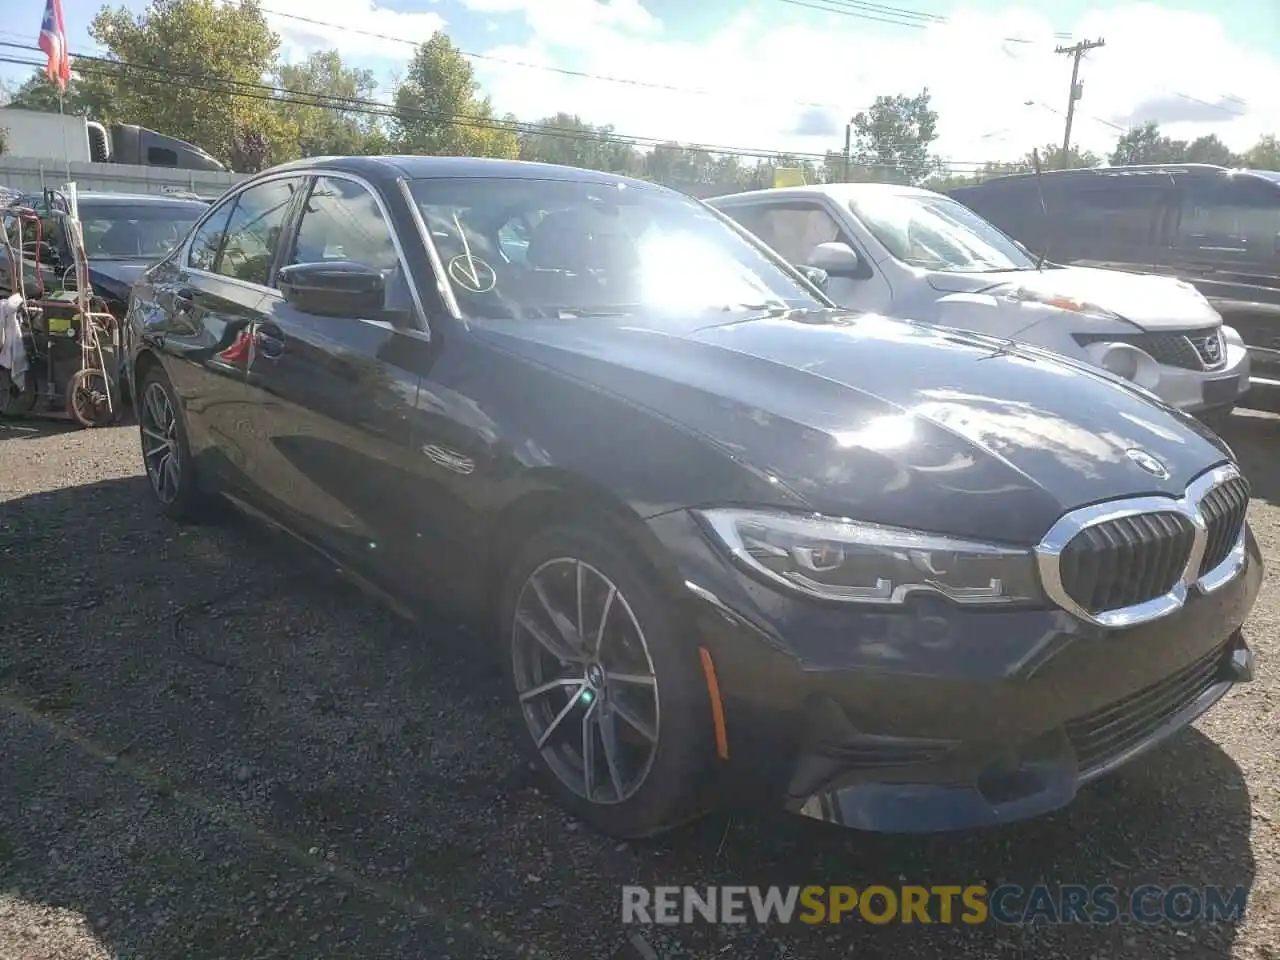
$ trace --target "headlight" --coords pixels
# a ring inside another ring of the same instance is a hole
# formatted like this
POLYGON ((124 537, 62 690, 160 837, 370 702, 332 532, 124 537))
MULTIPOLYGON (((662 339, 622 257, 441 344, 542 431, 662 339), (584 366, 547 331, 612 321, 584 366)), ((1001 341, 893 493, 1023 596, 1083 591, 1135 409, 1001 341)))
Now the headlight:
POLYGON ((821 599, 879 605, 904 603, 909 594, 919 591, 940 595, 963 605, 996 605, 1038 600, 1041 596, 1034 560, 1030 551, 854 521, 728 508, 694 512, 714 537, 745 567, 775 584, 821 599))
POLYGON ((1098 305, 1072 297, 1039 292, 1021 287, 1009 288, 1005 295, 1008 299, 1016 302, 1033 303, 1101 319, 1115 320, 1120 318, 1116 313, 1098 305))

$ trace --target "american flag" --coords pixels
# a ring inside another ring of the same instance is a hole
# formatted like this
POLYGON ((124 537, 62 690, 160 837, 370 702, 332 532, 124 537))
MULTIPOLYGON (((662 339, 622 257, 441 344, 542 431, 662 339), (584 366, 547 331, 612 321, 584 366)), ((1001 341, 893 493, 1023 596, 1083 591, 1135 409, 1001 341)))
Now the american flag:
POLYGON ((46 74, 50 81, 57 83, 61 91, 65 91, 67 81, 70 77, 70 66, 65 29, 60 0, 46 0, 45 10, 38 45, 47 56, 46 74))

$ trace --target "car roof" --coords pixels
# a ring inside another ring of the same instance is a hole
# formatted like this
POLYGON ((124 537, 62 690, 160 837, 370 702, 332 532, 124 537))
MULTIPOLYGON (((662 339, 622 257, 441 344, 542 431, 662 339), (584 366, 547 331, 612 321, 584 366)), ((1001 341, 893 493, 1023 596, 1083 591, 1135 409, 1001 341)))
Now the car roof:
POLYGON ((330 170, 357 174, 388 188, 398 179, 412 180, 442 178, 536 179, 608 184, 624 184, 631 187, 676 195, 677 192, 657 184, 611 173, 561 165, 525 161, 470 157, 403 155, 377 156, 334 156, 303 158, 272 167, 263 174, 273 174, 292 170, 330 170))
MULTIPOLYGON (((1185 173, 1217 176, 1250 172, 1229 169, 1218 165, 1190 163, 1167 163, 1165 164, 1125 165, 1061 170, 1044 170, 1040 176, 1057 180, 1082 180, 1100 177, 1118 177, 1137 174, 1185 173)), ((1025 182, 1033 179, 1038 175, 1031 171, 1008 174, 987 178, 979 184, 971 184, 957 189, 968 189, 994 183, 1025 182)))
POLYGON ((748 199, 784 197, 811 198, 818 196, 826 196, 840 204, 872 197, 889 195, 937 197, 941 194, 926 189, 891 183, 857 182, 853 183, 838 183, 762 189, 709 198, 707 202, 715 205, 720 202, 735 202, 748 199))
POLYGON ((207 205, 203 201, 186 196, 175 196, 163 194, 136 194, 78 191, 77 196, 77 202, 142 204, 169 205, 179 205, 203 207, 207 205))
MULTIPOLYGON (((132 206, 143 205, 159 205, 182 206, 203 209, 208 207, 207 202, 189 197, 160 194, 136 194, 82 191, 77 191, 77 203, 116 204, 132 206)), ((40 203, 44 197, 42 193, 27 191, 15 195, 16 202, 24 204, 40 203)), ((53 192, 61 195, 60 191, 53 192)))

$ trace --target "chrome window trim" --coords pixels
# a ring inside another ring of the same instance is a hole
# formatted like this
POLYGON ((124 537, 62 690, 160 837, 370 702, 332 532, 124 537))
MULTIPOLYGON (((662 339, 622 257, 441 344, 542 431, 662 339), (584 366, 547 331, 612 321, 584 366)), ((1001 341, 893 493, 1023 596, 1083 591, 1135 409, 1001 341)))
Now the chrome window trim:
POLYGON ((1087 622, 1109 628, 1129 627, 1159 619, 1183 607, 1191 589, 1203 594, 1212 593, 1233 580, 1244 569, 1248 526, 1247 517, 1231 550, 1220 564, 1200 577, 1199 569, 1207 544, 1207 525, 1199 506, 1207 494, 1218 486, 1242 475, 1234 464, 1225 464, 1212 469, 1193 480, 1181 497, 1163 496, 1145 496, 1097 504, 1071 511, 1058 520, 1034 549, 1041 582, 1047 596, 1061 608, 1087 622), (1136 605, 1091 614, 1070 597, 1062 584, 1060 562, 1062 552, 1075 536, 1088 528, 1124 517, 1160 512, 1180 514, 1192 524, 1193 539, 1187 562, 1179 579, 1168 593, 1136 605))
POLYGON ((409 187, 408 180, 402 177, 398 180, 401 193, 407 205, 436 276, 437 288, 445 305, 450 311, 454 319, 466 323, 466 319, 461 310, 447 277, 443 262, 430 236, 430 232, 409 187))
MULTIPOLYGON (((388 229, 400 264, 408 284, 417 315, 420 332, 430 341, 430 328, 413 272, 396 229, 383 198, 370 182, 363 177, 348 171, 321 169, 293 169, 260 178, 221 198, 217 206, 238 199, 240 195, 255 186, 281 179, 297 178, 301 179, 326 177, 353 182, 365 189, 373 198, 388 229)), ((280 299, 283 297, 277 288, 258 284, 194 267, 189 266, 190 247, 198 230, 216 211, 211 209, 193 228, 182 248, 184 272, 226 282, 280 299)))

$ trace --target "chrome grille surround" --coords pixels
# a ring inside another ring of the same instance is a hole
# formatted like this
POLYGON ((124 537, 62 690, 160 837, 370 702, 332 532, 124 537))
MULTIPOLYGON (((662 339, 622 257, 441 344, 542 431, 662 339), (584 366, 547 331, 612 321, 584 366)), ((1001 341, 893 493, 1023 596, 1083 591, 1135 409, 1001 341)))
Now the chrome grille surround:
POLYGON ((1101 503, 1071 511, 1058 520, 1034 549, 1043 588, 1049 599, 1064 610, 1087 622, 1110 628, 1129 627, 1155 620, 1173 613, 1184 605, 1191 589, 1205 595, 1216 591, 1234 579, 1244 568, 1248 525, 1246 520, 1242 522, 1231 549, 1221 563, 1201 575, 1200 568, 1209 540, 1208 523, 1201 509, 1203 499, 1220 486, 1242 477, 1236 465, 1226 464, 1212 469, 1193 480, 1181 497, 1147 496, 1101 503), (1063 583, 1061 561, 1063 551, 1082 531, 1120 519, 1154 513, 1177 513, 1189 521, 1193 529, 1192 543, 1180 576, 1169 592, 1133 605, 1091 613, 1072 598, 1063 583))

